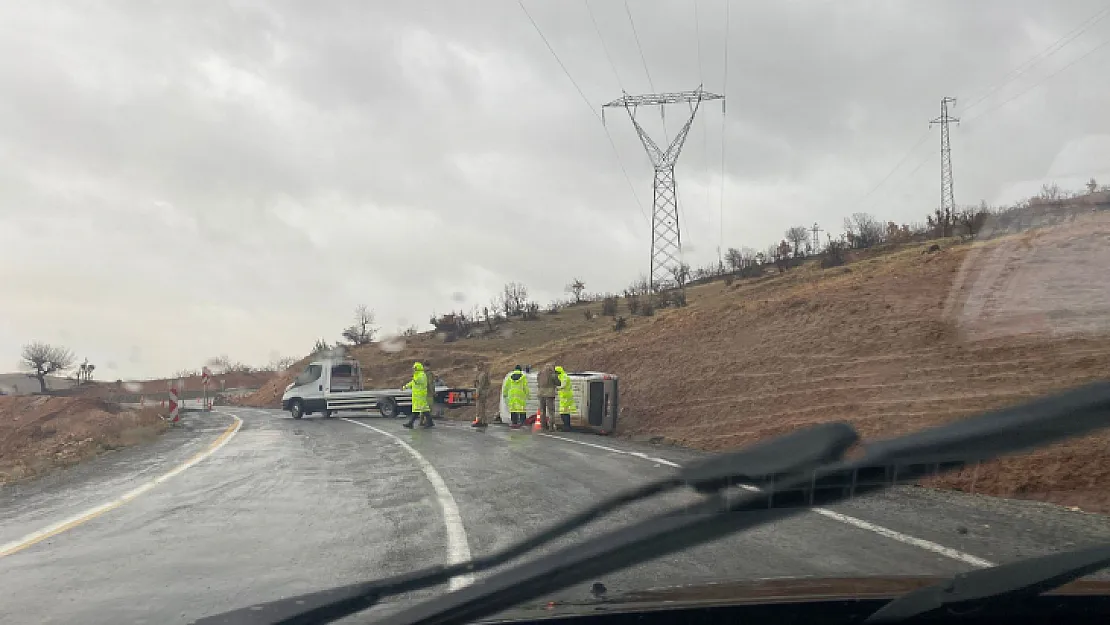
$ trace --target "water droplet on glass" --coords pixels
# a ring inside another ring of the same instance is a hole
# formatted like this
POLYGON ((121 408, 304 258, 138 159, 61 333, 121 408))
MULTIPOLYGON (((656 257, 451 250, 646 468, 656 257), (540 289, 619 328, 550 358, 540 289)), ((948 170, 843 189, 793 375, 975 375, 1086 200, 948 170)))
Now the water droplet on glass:
POLYGON ((379 344, 381 350, 388 353, 396 353, 401 351, 405 348, 406 344, 403 338, 399 337, 390 337, 381 341, 379 344))

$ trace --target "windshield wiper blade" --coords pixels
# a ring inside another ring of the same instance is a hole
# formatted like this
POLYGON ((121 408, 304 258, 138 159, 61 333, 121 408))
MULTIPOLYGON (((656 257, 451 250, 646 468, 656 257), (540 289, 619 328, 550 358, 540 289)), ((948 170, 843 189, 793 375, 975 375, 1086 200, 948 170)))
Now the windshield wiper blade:
POLYGON ((859 439, 854 430, 844 422, 818 425, 736 451, 717 455, 689 465, 665 478, 656 480, 609 498, 501 551, 454 565, 432 567, 411 573, 375 581, 348 585, 256 605, 196 620, 197 625, 233 624, 240 625, 326 623, 369 608, 385 597, 445 583, 455 577, 493 568, 542 546, 628 504, 680 487, 691 487, 700 492, 712 492, 732 484, 749 482, 770 474, 797 474, 837 459, 859 439))
POLYGON ((493 575, 474 584, 419 604, 384 619, 383 623, 438 625, 461 624, 492 615, 518 604, 573 585, 594 576, 604 574, 723 537, 737 531, 798 514, 808 508, 762 508, 779 491, 798 490, 834 477, 848 475, 853 487, 825 491, 828 504, 897 484, 897 469, 893 479, 857 486, 855 474, 877 466, 909 467, 931 465, 941 471, 964 459, 982 461, 1048 444, 1110 426, 1110 382, 1099 382, 1074 390, 875 444, 858 460, 835 462, 815 469, 812 474, 789 477, 759 491, 730 497, 729 491, 716 494, 679 516, 667 513, 597 537, 493 575), (760 511, 754 514, 734 514, 739 511, 760 511))
POLYGON ((1002 601, 1011 602, 1033 597, 1110 566, 1110 545, 1094 547, 1026 559, 993 567, 960 574, 947 581, 910 592, 893 600, 871 615, 864 623, 883 623, 906 620, 951 606, 975 604, 988 601, 1002 601))

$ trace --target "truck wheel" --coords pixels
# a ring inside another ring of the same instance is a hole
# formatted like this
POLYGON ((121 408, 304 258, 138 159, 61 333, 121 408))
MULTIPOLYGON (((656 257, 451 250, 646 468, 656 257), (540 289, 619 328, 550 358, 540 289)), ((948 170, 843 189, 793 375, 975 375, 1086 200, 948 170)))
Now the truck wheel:
POLYGON ((330 418, 333 415, 335 411, 329 410, 324 410, 322 415, 326 418, 330 418))
POLYGON ((301 400, 294 400, 290 405, 289 409, 290 415, 295 419, 301 419, 304 415, 303 406, 301 400))
POLYGON ((386 398, 379 402, 379 411, 382 417, 387 418, 395 418, 398 413, 398 408, 396 402, 390 398, 386 398))

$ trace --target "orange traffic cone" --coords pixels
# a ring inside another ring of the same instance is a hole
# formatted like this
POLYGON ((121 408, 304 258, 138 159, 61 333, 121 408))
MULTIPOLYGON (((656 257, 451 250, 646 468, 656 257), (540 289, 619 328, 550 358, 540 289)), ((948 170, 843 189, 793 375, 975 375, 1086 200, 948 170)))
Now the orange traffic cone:
POLYGON ((533 432, 542 432, 543 426, 541 412, 537 411, 533 425, 533 432))

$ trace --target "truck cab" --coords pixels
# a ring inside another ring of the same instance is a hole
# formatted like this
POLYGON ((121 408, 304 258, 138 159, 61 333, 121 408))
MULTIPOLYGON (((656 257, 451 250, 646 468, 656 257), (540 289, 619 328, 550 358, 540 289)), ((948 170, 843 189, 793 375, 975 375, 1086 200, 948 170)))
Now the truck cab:
POLYGON ((309 363, 301 373, 285 389, 282 400, 282 409, 291 411, 297 407, 300 415, 294 414, 294 418, 319 412, 330 417, 327 405, 327 397, 333 392, 342 392, 363 391, 363 384, 360 366, 357 360, 349 359, 326 359, 309 363))

